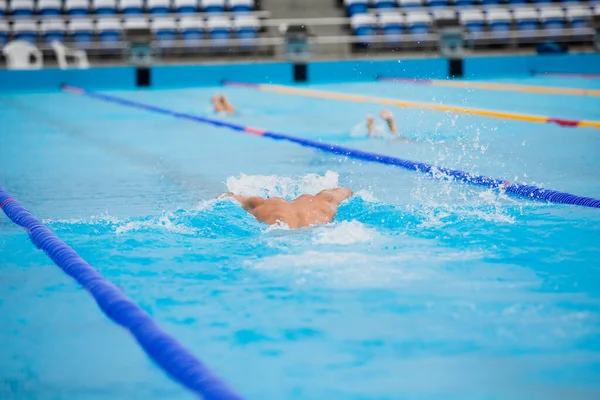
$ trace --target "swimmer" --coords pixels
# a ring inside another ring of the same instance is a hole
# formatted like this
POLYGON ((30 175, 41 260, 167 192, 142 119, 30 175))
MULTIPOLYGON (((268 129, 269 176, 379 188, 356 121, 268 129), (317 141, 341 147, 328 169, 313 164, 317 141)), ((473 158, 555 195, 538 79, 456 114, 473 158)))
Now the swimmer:
POLYGON ((340 203, 354 194, 349 188, 340 187, 340 188, 323 190, 316 195, 302 195, 292 201, 288 201, 282 198, 272 198, 266 199, 254 196, 248 197, 236 195, 230 192, 219 196, 219 198, 232 197, 236 199, 244 209, 254 216, 258 221, 271 225, 279 223, 285 223, 289 228, 294 229, 305 227, 318 224, 325 224, 331 222, 336 214, 340 203))
POLYGON ((215 113, 220 113, 225 112, 231 115, 235 114, 235 110, 234 108, 225 95, 214 95, 211 99, 215 113))
MULTIPOLYGON (((380 117, 386 121, 388 128, 390 133, 394 135, 398 135, 398 131, 396 125, 393 115, 389 110, 384 110, 380 112, 380 117)), ((369 114, 366 115, 368 135, 372 137, 374 134, 374 125, 375 119, 369 114)))

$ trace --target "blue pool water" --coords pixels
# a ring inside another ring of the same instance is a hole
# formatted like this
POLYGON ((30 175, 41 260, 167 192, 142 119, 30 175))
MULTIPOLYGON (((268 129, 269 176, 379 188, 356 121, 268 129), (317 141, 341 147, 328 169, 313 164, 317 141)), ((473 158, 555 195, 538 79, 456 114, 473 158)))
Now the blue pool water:
MULTIPOLYGON (((435 179, 393 167, 355 161, 302 147, 65 93, 5 93, 0 96, 0 183, 82 256, 248 399, 378 399, 421 398, 459 399, 600 398, 600 216, 598 209, 553 205, 506 196, 499 192, 435 179), (350 186, 358 195, 342 205, 333 224, 294 231, 261 225, 231 201, 213 199, 223 192, 291 197, 339 185, 350 186)), ((378 120, 378 139, 367 139, 363 115, 381 111, 379 105, 275 94, 242 87, 109 92, 127 99, 283 133, 588 196, 600 199, 600 130, 521 122, 414 109, 393 109, 401 132, 414 142, 391 140, 378 120), (214 116, 207 101, 217 91, 225 92, 240 112, 236 117, 214 116)), ((31 244, 26 234, 6 218, 0 216, 0 399, 187 399, 194 398, 151 363, 131 337, 100 313, 90 296, 31 244)), ((580 119, 600 120, 600 103, 597 97, 498 92, 381 82, 311 85, 313 89, 580 119)), ((599 81, 550 78, 498 79, 502 82, 593 88, 599 81)))

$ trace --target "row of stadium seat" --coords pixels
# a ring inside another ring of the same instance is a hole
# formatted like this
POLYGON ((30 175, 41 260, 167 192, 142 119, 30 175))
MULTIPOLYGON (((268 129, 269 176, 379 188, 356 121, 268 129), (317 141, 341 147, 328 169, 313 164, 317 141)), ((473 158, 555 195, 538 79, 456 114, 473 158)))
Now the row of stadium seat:
MULTIPOLYGON (((347 12, 349 16, 368 12, 370 6, 378 10, 395 9, 399 7, 404 9, 409 8, 432 7, 445 7, 452 6, 467 7, 481 4, 493 6, 505 3, 510 5, 519 4, 527 4, 528 0, 344 0, 347 12)), ((533 4, 552 4, 554 0, 530 0, 533 4)), ((579 3, 579 0, 556 0, 556 3, 579 3)), ((600 0, 589 0, 589 3, 600 2, 600 0)), ((581 4, 588 4, 587 0, 581 4)))
POLYGON ((235 12, 249 12, 255 9, 254 0, 216 0, 90 0, 36 0, 12 0, 7 4, 5 0, 0 0, 0 16, 9 14, 15 16, 31 16, 37 14, 47 16, 54 16, 63 14, 72 15, 86 15, 90 14, 109 15, 119 12, 126 14, 141 14, 147 12, 154 14, 167 14, 171 12, 186 13, 193 13, 200 12, 215 13, 228 11, 235 12))
POLYGON ((234 34, 239 38, 250 40, 257 38, 261 26, 258 18, 251 16, 237 16, 233 19, 223 16, 213 16, 205 20, 195 16, 183 16, 179 18, 171 16, 163 16, 150 19, 139 16, 134 16, 123 19, 112 17, 99 18, 96 22, 88 18, 75 18, 66 22, 61 19, 46 19, 40 22, 39 26, 34 20, 16 19, 11 26, 5 21, 0 21, 0 43, 6 42, 11 38, 36 43, 40 37, 46 42, 70 40, 80 47, 88 47, 97 39, 100 44, 109 45, 119 42, 122 38, 124 29, 141 28, 150 28, 154 33, 156 40, 166 42, 174 40, 179 32, 182 40, 199 40, 205 38, 205 33, 209 39, 228 39, 234 34))
MULTIPOLYGON (((457 13, 462 24, 468 32, 475 35, 482 32, 487 28, 493 32, 504 32, 510 30, 513 26, 520 30, 529 30, 541 28, 559 30, 567 27, 576 28, 582 28, 587 26, 593 14, 600 14, 600 4, 592 8, 588 6, 574 6, 564 9, 557 7, 546 7, 538 9, 531 7, 522 7, 511 9, 506 8, 482 9, 466 9, 457 13)), ((426 34, 430 32, 434 21, 439 14, 422 11, 413 11, 404 13, 396 12, 385 12, 378 15, 370 14, 359 14, 351 17, 351 25, 355 34, 359 36, 366 36, 375 35, 380 32, 386 35, 399 35, 405 32, 416 35, 426 34)), ((449 10, 444 10, 444 14, 448 14, 449 10)))

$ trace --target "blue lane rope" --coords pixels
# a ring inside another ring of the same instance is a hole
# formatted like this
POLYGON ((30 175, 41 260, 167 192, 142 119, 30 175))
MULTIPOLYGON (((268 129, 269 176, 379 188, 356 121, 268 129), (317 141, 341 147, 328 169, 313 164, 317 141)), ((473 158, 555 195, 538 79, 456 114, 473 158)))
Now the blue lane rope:
POLYGON ((239 400, 242 398, 234 392, 204 364, 196 358, 176 340, 159 327, 151 317, 134 303, 118 288, 107 280, 84 260, 69 246, 26 209, 4 189, 0 185, 0 207, 13 222, 26 230, 35 246, 43 250, 63 271, 74 279, 90 293, 100 308, 109 318, 129 331, 150 358, 174 379, 206 400, 239 400))
POLYGON ((474 175, 463 171, 440 167, 429 164, 366 152, 346 147, 328 144, 272 132, 267 132, 252 128, 185 113, 182 113, 167 109, 100 93, 88 92, 79 88, 64 86, 63 90, 97 99, 185 119, 231 129, 238 131, 258 134, 262 136, 277 140, 284 140, 330 153, 346 156, 366 161, 395 166, 426 174, 439 179, 452 179, 462 182, 489 188, 498 188, 510 194, 532 200, 539 200, 559 204, 568 204, 596 208, 600 208, 600 200, 596 199, 548 189, 506 181, 479 175, 474 175))

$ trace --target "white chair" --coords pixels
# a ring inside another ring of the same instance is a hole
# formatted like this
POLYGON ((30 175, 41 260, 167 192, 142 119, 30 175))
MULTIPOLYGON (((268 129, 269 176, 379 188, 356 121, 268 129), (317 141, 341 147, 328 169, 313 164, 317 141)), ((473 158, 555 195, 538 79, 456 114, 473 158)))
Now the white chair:
POLYGON ((193 44, 198 41, 202 40, 204 36, 204 32, 205 28, 204 21, 200 18, 193 16, 188 16, 186 17, 182 17, 179 22, 179 30, 184 41, 189 44, 193 44))
POLYGON ((48 43, 55 41, 63 41, 67 31, 65 22, 61 19, 42 19, 40 26, 40 30, 44 39, 48 43))
POLYGON ((198 0, 174 0, 173 4, 173 8, 174 8, 176 12, 183 14, 188 13, 194 13, 198 11, 198 0))
POLYGON ((92 9, 96 14, 101 15, 113 15, 116 13, 117 5, 117 0, 92 0, 92 9))
POLYGON ((521 8, 514 8, 513 13, 514 19, 519 30, 531 30, 536 29, 538 24, 539 18, 539 14, 536 9, 527 7, 521 8))
POLYGON ((566 8, 566 18, 567 20, 573 28, 579 28, 586 27, 590 18, 591 20, 592 13, 589 7, 581 6, 577 5, 575 6, 571 6, 566 8))
POLYGON ((406 24, 411 35, 416 35, 416 36, 428 34, 432 23, 432 19, 429 13, 422 11, 414 11, 406 14, 406 24))
POLYGON ((255 7, 254 0, 229 0, 229 9, 233 12, 251 12, 255 7))
POLYGON ((467 9, 460 11, 459 18, 460 22, 466 29, 469 33, 474 34, 481 34, 483 31, 485 23, 485 18, 484 14, 482 10, 474 9, 467 9))
POLYGON ((62 4, 60 0, 38 0, 37 5, 37 10, 41 15, 50 16, 56 16, 61 14, 62 4))
POLYGON ((4 16, 6 13, 6 8, 7 10, 6 4, 6 0, 0 0, 0 16, 4 16))
POLYGON ((148 28, 150 27, 148 19, 144 17, 140 16, 129 16, 131 17, 126 17, 123 23, 123 26, 125 30, 130 29, 141 29, 148 28))
POLYGON ((144 8, 144 4, 143 0, 119 0, 119 8, 122 13, 128 15, 137 15, 142 14, 144 8))
POLYGON ((411 8, 415 8, 422 7, 422 0, 397 0, 398 6, 404 9, 411 8))
POLYGON ((119 42, 121 38, 123 28, 121 23, 119 19, 112 17, 106 17, 98 19, 96 23, 96 29, 101 43, 106 46, 112 46, 119 42))
POLYGON ((4 20, 0 20, 0 45, 2 45, 7 42, 9 35, 9 27, 8 22, 4 20))
POLYGON ((90 5, 88 0, 65 0, 65 9, 68 15, 77 16, 83 16, 88 15, 89 11, 89 7, 90 5))
POLYGON ((201 2, 202 8, 204 12, 213 12, 217 13, 224 12, 225 10, 225 0, 201 0, 201 2))
POLYGON ((38 27, 36 21, 29 19, 18 19, 13 22, 12 31, 13 29, 13 35, 16 40, 20 40, 27 41, 34 44, 37 40, 38 32, 38 27))
POLYGON ((157 14, 161 15, 168 14, 170 11, 170 4, 171 4, 170 0, 147 0, 146 3, 148 10, 151 14, 157 14))
POLYGON ((73 60, 76 68, 85 69, 89 68, 89 64, 87 54, 84 50, 78 49, 72 49, 57 41, 51 42, 51 46, 55 53, 58 64, 60 69, 68 69, 69 66, 68 61, 68 57, 71 57, 73 60))
POLYGON ((34 0, 12 0, 10 3, 11 13, 12 11, 13 16, 29 16, 33 15, 34 7, 34 0))
POLYGON ((177 31, 177 25, 175 19, 172 17, 161 17, 159 18, 154 18, 151 23, 151 29, 154 33, 157 40, 161 45, 169 45, 176 39, 177 31))
POLYGON ((43 59, 42 54, 36 46, 28 42, 19 40, 15 40, 7 44, 3 49, 3 53, 7 61, 7 69, 41 69, 43 66, 43 59), (31 60, 32 56, 34 60, 31 60))
POLYGON ((69 21, 69 32, 71 37, 78 47, 91 47, 92 42, 94 33, 94 26, 92 20, 87 18, 74 18, 69 21))
POLYGON ((541 8, 539 15, 543 25, 547 29, 563 29, 565 25, 565 12, 560 8, 551 7, 549 8, 541 8))

